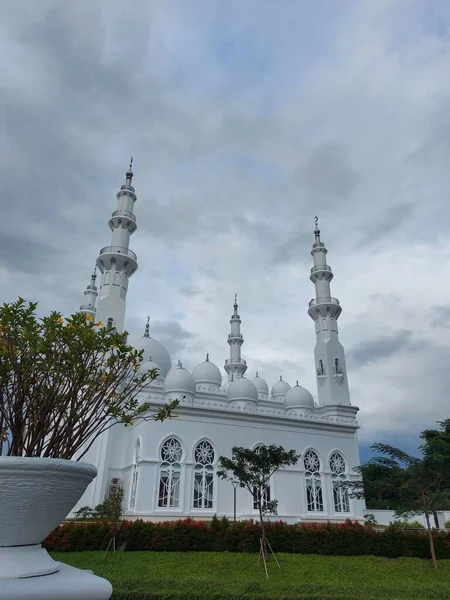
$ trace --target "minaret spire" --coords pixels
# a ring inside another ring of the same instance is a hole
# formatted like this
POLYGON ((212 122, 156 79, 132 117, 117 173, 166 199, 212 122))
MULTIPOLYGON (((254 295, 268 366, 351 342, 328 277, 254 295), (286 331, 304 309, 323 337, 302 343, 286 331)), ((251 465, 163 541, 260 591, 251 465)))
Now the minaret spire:
POLYGON ((80 312, 81 312, 87 315, 91 315, 95 319, 96 311, 96 299, 98 295, 96 284, 96 278, 97 276, 96 271, 96 267, 94 267, 94 270, 91 276, 91 282, 87 287, 84 293, 84 304, 80 306, 80 312))
POLYGON ((241 356, 241 347, 243 343, 243 337, 240 331, 241 320, 238 311, 237 295, 236 293, 233 307, 234 311, 230 321, 231 327, 231 332, 228 336, 228 343, 230 346, 230 358, 225 361, 224 369, 228 375, 229 381, 243 376, 247 368, 246 361, 241 356))
POLYGON ((97 313, 97 318, 108 326, 114 326, 118 332, 123 331, 126 303, 126 297, 129 279, 137 269, 137 255, 129 248, 130 236, 137 230, 136 219, 133 210, 137 197, 132 182, 133 175, 132 166, 133 159, 131 159, 129 167, 126 173, 126 180, 117 194, 118 205, 109 221, 109 226, 112 232, 111 245, 106 247, 101 250, 97 259, 97 266, 102 275, 97 313))
POLYGON ((317 222, 319 218, 315 217, 315 227, 314 231, 315 239, 312 248, 313 264, 310 277, 315 286, 315 297, 309 303, 308 315, 315 321, 316 339, 315 356, 319 405, 350 405, 350 399, 345 360, 344 350, 339 340, 337 322, 342 310, 339 301, 331 295, 330 283, 333 278, 333 273, 326 260, 327 250, 320 237, 320 232, 317 222))
POLYGON ((144 337, 151 337, 149 336, 150 322, 150 318, 148 315, 147 319, 144 333, 144 337))

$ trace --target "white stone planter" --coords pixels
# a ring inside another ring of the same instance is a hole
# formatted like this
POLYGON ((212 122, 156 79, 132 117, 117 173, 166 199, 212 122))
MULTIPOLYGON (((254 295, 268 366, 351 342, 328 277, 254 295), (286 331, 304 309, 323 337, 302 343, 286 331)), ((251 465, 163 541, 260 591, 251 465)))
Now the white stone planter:
POLYGON ((110 583, 85 571, 73 569, 53 560, 41 546, 41 542, 58 526, 74 506, 97 473, 96 468, 89 464, 66 460, 40 458, 0 457, 0 599, 20 600, 48 599, 75 600, 88 597, 92 600, 108 599, 112 592, 110 583), (83 591, 72 583, 78 578, 83 591))

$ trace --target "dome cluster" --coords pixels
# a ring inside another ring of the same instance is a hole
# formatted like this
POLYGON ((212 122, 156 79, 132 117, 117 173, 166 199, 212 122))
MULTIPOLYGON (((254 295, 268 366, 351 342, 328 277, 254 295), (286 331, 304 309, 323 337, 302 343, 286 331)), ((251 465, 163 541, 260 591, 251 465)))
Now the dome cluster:
POLYGON ((143 361, 136 374, 141 375, 155 369, 158 373, 156 380, 162 383, 164 397, 168 399, 183 399, 192 401, 198 391, 209 393, 226 392, 227 403, 233 406, 248 408, 255 407, 259 401, 264 402, 274 402, 278 405, 282 404, 287 412, 296 409, 313 409, 315 405, 313 397, 310 392, 297 383, 292 387, 281 377, 272 387, 269 394, 269 387, 266 381, 257 372, 255 377, 251 380, 237 374, 231 375, 231 381, 226 380, 222 388, 222 375, 220 370, 214 363, 209 360, 209 354, 206 355, 206 360, 197 365, 192 373, 186 370, 179 361, 173 368, 169 354, 162 344, 149 336, 149 323, 147 323, 144 336, 131 343, 135 348, 143 351, 143 361))

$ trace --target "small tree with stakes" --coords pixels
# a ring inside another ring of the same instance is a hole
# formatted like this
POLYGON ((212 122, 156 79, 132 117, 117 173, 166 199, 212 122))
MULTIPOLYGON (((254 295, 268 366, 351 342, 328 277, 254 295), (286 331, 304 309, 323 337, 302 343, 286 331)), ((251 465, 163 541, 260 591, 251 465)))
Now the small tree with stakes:
POLYGON ((266 574, 268 578, 267 564, 268 552, 268 543, 265 533, 265 526, 266 518, 273 514, 277 514, 278 501, 274 499, 265 500, 266 491, 270 483, 271 476, 280 469, 296 464, 301 456, 293 450, 286 451, 282 446, 271 445, 269 446, 261 445, 253 450, 241 447, 233 446, 231 459, 226 457, 220 457, 219 462, 221 469, 217 474, 221 479, 238 481, 239 487, 248 489, 258 509, 261 531, 260 548, 266 574))

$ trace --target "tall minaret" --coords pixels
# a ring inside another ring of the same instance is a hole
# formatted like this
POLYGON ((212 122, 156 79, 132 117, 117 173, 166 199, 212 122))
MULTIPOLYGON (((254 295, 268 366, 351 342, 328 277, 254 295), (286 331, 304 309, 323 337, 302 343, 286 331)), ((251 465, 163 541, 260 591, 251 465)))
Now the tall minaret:
POLYGON ((231 332, 228 336, 228 343, 230 346, 230 358, 225 361, 224 369, 228 375, 228 380, 231 381, 243 376, 247 368, 246 361, 241 358, 241 347, 243 343, 243 337, 240 331, 241 320, 238 313, 237 294, 235 296, 234 311, 230 321, 231 327, 231 332))
POLYGON ((108 224, 112 232, 111 245, 106 247, 101 250, 97 259, 97 265, 102 275, 99 300, 97 309, 96 318, 106 326, 113 325, 119 332, 123 331, 128 280, 137 269, 137 256, 129 247, 130 236, 137 228, 135 216, 133 212, 134 204, 137 198, 132 183, 132 158, 126 176, 126 181, 117 194, 118 205, 117 210, 113 212, 108 224))
POLYGON ((315 241, 311 251, 314 265, 311 270, 310 280, 315 284, 316 297, 309 302, 308 314, 315 322, 316 337, 315 356, 319 405, 350 405, 350 399, 345 360, 345 353, 338 336, 337 320, 342 310, 338 300, 331 296, 330 285, 333 275, 331 268, 327 264, 326 259, 327 249, 321 240, 316 217, 315 222, 315 241))
POLYGON ((85 314, 90 315, 95 319, 96 311, 96 299, 98 295, 96 284, 96 269, 95 267, 91 277, 91 282, 87 287, 84 293, 84 304, 80 306, 80 312, 85 314))

